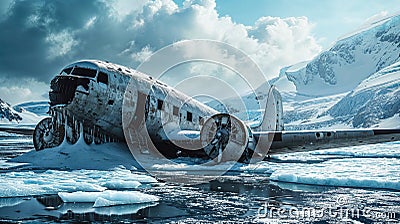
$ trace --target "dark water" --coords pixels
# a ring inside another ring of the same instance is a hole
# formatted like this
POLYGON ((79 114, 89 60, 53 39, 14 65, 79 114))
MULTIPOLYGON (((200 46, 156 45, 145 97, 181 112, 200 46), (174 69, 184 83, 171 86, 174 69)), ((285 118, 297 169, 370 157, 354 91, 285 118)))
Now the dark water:
MULTIPOLYGON (((168 183, 160 183, 138 189, 145 193, 158 196, 161 201, 152 203, 93 208, 91 203, 65 203, 56 195, 46 195, 10 198, 0 198, 0 222, 21 223, 63 222, 72 223, 86 222, 149 223, 211 223, 220 222, 243 223, 400 223, 400 193, 395 191, 333 187, 279 183, 270 181, 267 175, 237 172, 229 172, 224 176, 210 182, 193 186, 187 186, 168 183)), ((20 141, 30 137, 19 135, 11 135, 0 132, 0 154, 2 160, 14 157, 33 148, 32 143, 28 141, 20 141)), ((11 168, 3 167, 0 175, 9 172, 19 172, 24 167, 11 168)), ((43 172, 38 169, 32 172, 43 172)))

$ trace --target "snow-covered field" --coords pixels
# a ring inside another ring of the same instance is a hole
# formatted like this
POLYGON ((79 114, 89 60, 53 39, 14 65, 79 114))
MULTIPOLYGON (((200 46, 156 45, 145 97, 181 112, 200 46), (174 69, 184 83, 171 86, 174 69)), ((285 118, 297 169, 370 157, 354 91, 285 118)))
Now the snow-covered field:
MULTIPOLYGON (((174 159, 175 165, 166 165, 161 161, 152 166, 153 171, 165 172, 177 176, 198 170, 200 174, 205 170, 223 171, 228 167, 232 167, 225 175, 207 183, 189 186, 165 182, 160 179, 156 179, 142 169, 135 161, 125 145, 115 143, 88 146, 80 143, 73 145, 64 144, 59 147, 38 152, 25 149, 27 152, 10 160, 4 157, 1 163, 0 196, 0 220, 10 220, 36 219, 34 215, 42 214, 63 220, 68 213, 78 215, 66 220, 85 221, 77 218, 80 214, 94 214, 111 217, 116 215, 122 219, 142 220, 143 216, 150 220, 159 221, 166 219, 170 221, 200 222, 205 220, 218 221, 223 220, 252 221, 260 219, 259 208, 266 202, 274 202, 278 206, 293 206, 300 207, 309 206, 316 203, 322 206, 334 203, 337 198, 344 196, 348 199, 348 206, 358 207, 355 201, 369 199, 362 202, 363 207, 368 206, 374 211, 381 212, 399 211, 400 199, 400 141, 379 144, 340 148, 310 152, 295 153, 271 156, 269 160, 253 164, 226 163, 207 167, 201 165, 202 160, 185 158, 174 159), (42 198, 53 197, 57 203, 41 202, 42 198), (35 202, 33 212, 24 211, 29 204, 35 202), (163 218, 154 216, 156 210, 163 218)), ((11 144, 17 151, 19 147, 33 146, 23 135, 6 134, 1 132, 0 151, 11 149, 6 147, 11 144)), ((371 219, 365 216, 354 220, 380 221, 375 217, 371 219)), ((400 215, 394 212, 397 216, 394 220, 400 221, 400 215)), ((331 220, 327 217, 320 220, 331 220)))

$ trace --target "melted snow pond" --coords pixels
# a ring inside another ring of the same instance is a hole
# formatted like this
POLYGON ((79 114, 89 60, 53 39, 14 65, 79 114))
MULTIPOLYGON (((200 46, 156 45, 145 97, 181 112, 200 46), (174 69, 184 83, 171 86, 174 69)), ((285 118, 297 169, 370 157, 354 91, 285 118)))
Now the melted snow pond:
MULTIPOLYGON (((394 142, 362 146, 340 148, 303 153, 295 153, 272 156, 266 161, 251 165, 227 163, 207 167, 208 170, 224 170, 227 166, 232 167, 224 175, 205 183, 190 185, 168 183, 153 176, 141 168, 124 145, 115 143, 88 146, 84 144, 66 145, 38 152, 34 151, 30 137, 0 132, 0 222, 23 223, 40 222, 135 222, 168 223, 182 222, 187 223, 211 223, 222 221, 237 223, 241 222, 260 223, 324 223, 329 222, 352 223, 400 223, 400 142, 394 142)), ((166 165, 161 161, 151 168, 155 171, 178 176, 190 172, 198 172, 200 177, 205 167, 198 165, 199 160, 187 158, 175 159, 175 165, 166 165)))

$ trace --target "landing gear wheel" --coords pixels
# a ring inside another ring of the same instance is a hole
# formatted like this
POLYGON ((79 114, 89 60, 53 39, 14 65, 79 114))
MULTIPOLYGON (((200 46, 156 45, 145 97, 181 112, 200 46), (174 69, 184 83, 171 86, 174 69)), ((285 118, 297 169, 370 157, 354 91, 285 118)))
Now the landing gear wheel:
POLYGON ((207 120, 204 124, 201 131, 200 138, 203 148, 206 154, 212 159, 219 163, 223 160, 226 161, 239 161, 246 160, 247 154, 246 149, 249 139, 249 134, 246 125, 237 118, 231 115, 227 114, 216 114, 207 120))
POLYGON ((63 140, 64 136, 64 128, 61 126, 56 126, 53 122, 52 118, 45 118, 37 124, 33 134, 33 140, 34 146, 37 151, 42 150, 46 148, 50 148, 55 147, 61 144, 63 140))

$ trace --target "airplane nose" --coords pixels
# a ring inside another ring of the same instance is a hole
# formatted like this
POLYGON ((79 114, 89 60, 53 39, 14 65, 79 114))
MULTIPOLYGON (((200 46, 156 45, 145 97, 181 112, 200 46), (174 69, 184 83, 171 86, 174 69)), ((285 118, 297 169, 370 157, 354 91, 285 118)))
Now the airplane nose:
POLYGON ((50 104, 51 106, 70 103, 73 99, 78 86, 83 86, 84 90, 88 90, 89 79, 84 78, 80 78, 68 76, 56 76, 51 82, 51 89, 49 93, 50 104))

